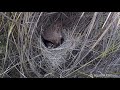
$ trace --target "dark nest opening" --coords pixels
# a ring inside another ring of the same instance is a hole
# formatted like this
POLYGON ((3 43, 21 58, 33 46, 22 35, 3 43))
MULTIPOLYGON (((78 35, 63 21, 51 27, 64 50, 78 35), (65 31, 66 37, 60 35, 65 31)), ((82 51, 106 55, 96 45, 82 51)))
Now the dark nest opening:
POLYGON ((64 38, 62 36, 61 41, 62 42, 54 46, 54 43, 50 42, 51 41, 46 40, 41 36, 42 41, 45 47, 46 47, 50 49, 52 48, 56 48, 60 46, 64 41, 64 38), (50 47, 51 48, 49 48, 49 47, 50 47))

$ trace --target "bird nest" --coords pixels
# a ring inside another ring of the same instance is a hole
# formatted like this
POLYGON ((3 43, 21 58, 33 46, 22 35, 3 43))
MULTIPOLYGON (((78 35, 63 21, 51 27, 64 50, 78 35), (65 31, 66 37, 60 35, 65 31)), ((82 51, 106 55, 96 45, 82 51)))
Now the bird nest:
MULTIPOLYGON (((47 22, 45 18, 45 20, 44 23, 39 22, 37 29, 36 28, 37 33, 36 31, 37 35, 39 32, 40 36, 40 37, 35 38, 39 41, 40 54, 45 58, 41 61, 47 64, 43 64, 49 68, 49 72, 51 69, 51 72, 57 72, 57 75, 59 72, 59 76, 60 74, 63 70, 64 69, 66 68, 67 70, 66 65, 71 62, 72 62, 72 58, 76 55, 75 53, 79 52, 75 49, 79 47, 81 43, 80 43, 83 38, 84 38, 84 34, 83 33, 85 28, 89 25, 91 18, 92 14, 88 15, 89 13, 85 15, 81 21, 78 20, 81 19, 82 15, 82 13, 74 13, 70 12, 72 13, 56 13, 50 14, 49 19, 47 22), (63 25, 64 40, 63 43, 61 43, 58 47, 54 48, 50 48, 46 47, 46 44, 45 46, 44 42, 41 37, 41 32, 46 28, 48 27, 50 23, 55 22, 55 20, 59 20, 62 21, 63 25), (68 57, 70 56, 68 55, 74 55, 72 56, 68 57), (88 20, 87 22, 86 24, 86 20, 88 20), (81 24, 78 22, 82 22, 81 24), (76 25, 77 24, 79 25, 76 25)), ((36 40, 33 40, 33 42, 39 43, 37 42, 36 41, 36 40)), ((73 64, 69 65, 72 66, 72 65, 73 64)), ((45 67, 44 69, 46 69, 45 67)))
POLYGON ((68 52, 71 50, 73 50, 75 47, 75 39, 73 38, 66 38, 63 43, 59 46, 58 47, 49 49, 45 46, 43 42, 41 43, 42 45, 41 53, 44 57, 48 57, 47 58, 52 64, 52 66, 56 68, 67 61, 65 61, 66 57, 65 56, 67 53, 68 52))

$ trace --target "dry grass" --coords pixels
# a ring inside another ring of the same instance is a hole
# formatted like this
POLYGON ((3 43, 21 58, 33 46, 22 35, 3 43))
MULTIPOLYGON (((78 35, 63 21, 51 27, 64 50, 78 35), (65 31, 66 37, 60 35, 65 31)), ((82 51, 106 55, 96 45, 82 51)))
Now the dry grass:
POLYGON ((0 12, 0 77, 3 78, 7 77, 12 78, 12 77, 21 78, 30 78, 34 77, 45 78, 73 78, 73 77, 83 78, 106 77, 104 78, 110 77, 114 78, 119 77, 120 73, 120 64, 119 66, 120 60, 120 49, 119 51, 120 45, 120 13, 118 12, 48 12, 0 12), (49 49, 45 47, 41 39, 41 32, 56 20, 61 20, 63 24, 64 34, 64 42, 58 47, 53 49, 49 49))

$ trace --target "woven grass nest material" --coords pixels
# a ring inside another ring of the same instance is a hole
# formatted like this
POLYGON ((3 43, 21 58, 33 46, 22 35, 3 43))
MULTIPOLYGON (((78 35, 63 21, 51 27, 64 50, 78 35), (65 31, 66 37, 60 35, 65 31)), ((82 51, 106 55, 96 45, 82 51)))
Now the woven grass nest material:
MULTIPOLYGON (((56 21, 56 19, 54 20, 55 17, 53 13, 53 15, 54 17, 51 16, 51 21, 49 21, 44 25, 43 25, 41 33, 41 38, 40 36, 41 42, 41 54, 43 55, 44 59, 48 65, 49 69, 50 69, 51 66, 51 70, 55 71, 54 70, 56 69, 63 68, 63 66, 66 62, 67 63, 72 61, 67 61, 67 60, 69 53, 73 53, 71 52, 76 49, 77 46, 78 48, 82 39, 83 36, 84 38, 84 34, 82 37, 82 33, 84 31, 81 29, 84 27, 84 28, 87 27, 88 23, 89 25, 89 20, 87 23, 84 21, 83 21, 85 25, 83 25, 85 26, 81 27, 81 25, 76 26, 76 25, 79 21, 78 20, 80 17, 76 15, 76 16, 67 17, 63 15, 64 16, 59 16, 57 19, 56 21), (56 22, 61 22, 62 24, 62 32, 64 40, 60 45, 54 48, 49 48, 47 47, 42 39, 42 31, 45 31, 43 30, 50 28, 48 27, 54 23, 56 22), (64 18, 62 21, 61 18, 64 18), (73 21, 74 19, 74 23, 73 21), (66 18, 68 19, 65 19, 66 18)), ((62 70, 58 71, 60 73, 61 71, 62 70)))
POLYGON ((0 62, 0 77, 30 77, 51 78, 82 77, 105 77, 103 75, 108 74, 109 77, 119 77, 120 65, 119 66, 120 60, 120 12, 0 12, 0 19, 1 21, 0 28, 2 32, 0 35, 0 39, 2 42, 0 43, 2 52, 0 54, 1 57, 0 62), (53 33, 55 29, 51 29, 57 22, 61 23, 60 24, 60 31, 62 32, 53 33), (46 39, 49 42, 45 42, 46 39))

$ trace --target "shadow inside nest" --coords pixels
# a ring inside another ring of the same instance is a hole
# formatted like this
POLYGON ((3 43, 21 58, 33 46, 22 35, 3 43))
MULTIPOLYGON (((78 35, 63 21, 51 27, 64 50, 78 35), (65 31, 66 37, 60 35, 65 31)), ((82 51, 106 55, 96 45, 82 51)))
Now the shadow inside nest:
POLYGON ((45 47, 49 49, 57 48, 58 47, 62 44, 64 44, 62 43, 66 40, 63 38, 61 38, 61 43, 57 44, 55 44, 50 41, 46 40, 41 36, 41 39, 45 47))

